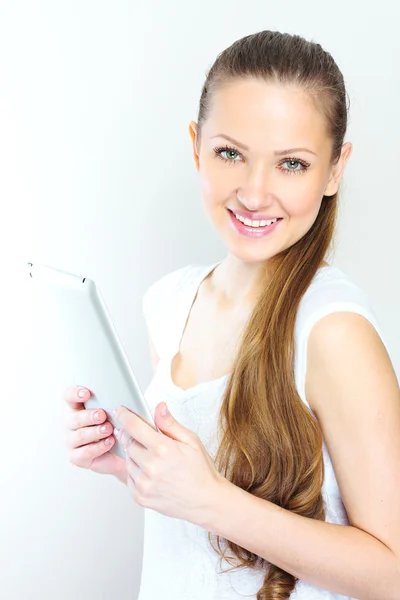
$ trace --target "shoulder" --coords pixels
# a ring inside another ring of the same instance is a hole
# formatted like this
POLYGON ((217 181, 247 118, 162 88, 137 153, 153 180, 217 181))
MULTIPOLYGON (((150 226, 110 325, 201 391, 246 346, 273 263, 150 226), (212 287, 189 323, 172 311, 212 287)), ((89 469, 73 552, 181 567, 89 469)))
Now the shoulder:
POLYGON ((142 309, 150 339, 159 357, 167 354, 174 345, 177 337, 180 333, 182 319, 186 314, 198 281, 212 267, 208 266, 190 264, 167 273, 156 280, 146 289, 142 299, 142 309))
POLYGON ((145 291, 143 297, 143 304, 145 307, 159 296, 160 293, 172 294, 180 286, 187 277, 188 273, 190 270, 190 264, 167 273, 161 276, 150 284, 148 288, 145 291))
POLYGON ((298 313, 298 321, 300 326, 312 325, 325 315, 335 312, 350 311, 356 312, 376 321, 376 317, 374 308, 370 299, 363 289, 357 285, 342 271, 338 267, 327 266, 318 271, 301 301, 298 313))
MULTIPOLYGON (((380 327, 375 309, 370 299, 363 289, 354 283, 346 274, 336 267, 328 266, 318 271, 301 301, 299 307, 296 318, 295 334, 297 344, 306 344, 312 330, 321 320, 330 315, 341 313, 351 313, 363 316, 375 329, 383 340, 383 333, 380 327)), ((347 319, 343 316, 332 317, 335 323, 341 319, 347 319)))
POLYGON ((306 393, 306 383, 311 377, 314 363, 311 359, 310 353, 320 352, 323 346, 326 352, 330 352, 335 356, 340 350, 340 346, 346 344, 346 339, 356 336, 355 343, 364 344, 366 335, 371 344, 371 338, 377 338, 372 343, 385 345, 384 336, 379 324, 375 309, 368 295, 343 272, 335 267, 329 266, 319 270, 302 299, 296 316, 295 333, 295 364, 299 395, 307 405, 311 405, 309 393, 306 393))
POLYGON ((176 299, 176 296, 182 294, 196 279, 205 267, 201 265, 194 265, 190 264, 167 273, 163 275, 152 283, 146 290, 143 296, 143 306, 144 310, 150 309, 155 302, 159 308, 172 298, 176 299))
POLYGON ((307 333, 307 397, 310 404, 316 405, 324 394, 320 392, 327 386, 348 386, 350 378, 354 381, 359 377, 367 378, 372 369, 376 369, 377 365, 384 370, 392 367, 382 332, 373 306, 366 293, 356 285, 340 270, 333 267, 319 274, 317 279, 310 288, 308 296, 305 300, 304 310, 307 316, 302 323, 303 328, 307 333), (318 381, 320 393, 314 395, 311 391, 318 381))
MULTIPOLYGON (((331 312, 316 323, 309 336, 307 355, 307 395, 309 399, 313 381, 319 383, 320 397, 324 396, 323 391, 329 386, 338 388, 345 387, 349 389, 363 378, 363 385, 379 373, 383 376, 386 371, 393 369, 384 343, 377 330, 370 320, 361 314, 350 311, 331 312)), ((316 395, 312 401, 319 401, 316 395)))

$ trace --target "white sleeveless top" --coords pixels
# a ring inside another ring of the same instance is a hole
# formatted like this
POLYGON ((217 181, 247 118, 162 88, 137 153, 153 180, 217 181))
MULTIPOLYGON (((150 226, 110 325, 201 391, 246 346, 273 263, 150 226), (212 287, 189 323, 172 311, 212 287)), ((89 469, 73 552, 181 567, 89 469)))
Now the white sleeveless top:
MULTIPOLYGON (((249 568, 223 573, 230 565, 218 556, 209 543, 206 530, 183 520, 168 517, 149 509, 144 509, 145 519, 143 565, 139 600, 221 600, 256 599, 256 593, 262 586, 264 571, 249 568)), ((224 391, 229 375, 184 390, 175 385, 171 378, 171 361, 178 351, 185 324, 198 289, 204 279, 219 263, 207 266, 187 266, 166 275, 151 285, 143 297, 143 310, 150 335, 160 360, 153 378, 144 395, 153 413, 158 402, 166 401, 173 416, 183 425, 196 433, 211 456, 215 457, 217 446, 217 421, 224 391)), ((301 301, 296 318, 295 335, 295 384, 300 397, 311 412, 305 396, 305 377, 307 340, 313 325, 324 316, 337 311, 351 311, 362 315, 371 322, 383 339, 372 307, 366 295, 336 267, 328 266, 319 269, 301 301)), ((348 520, 327 448, 323 443, 323 455, 325 467, 325 478, 322 491, 326 510, 326 521, 339 524, 348 524, 348 520)), ((317 588, 303 581, 298 581, 290 597, 295 600, 350 600, 347 597, 317 588)))

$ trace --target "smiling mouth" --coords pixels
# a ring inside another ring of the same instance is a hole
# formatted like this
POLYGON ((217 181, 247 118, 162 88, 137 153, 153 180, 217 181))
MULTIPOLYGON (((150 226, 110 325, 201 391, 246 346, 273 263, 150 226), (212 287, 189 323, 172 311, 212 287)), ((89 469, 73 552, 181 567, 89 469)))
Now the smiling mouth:
POLYGON ((228 209, 235 218, 246 226, 254 228, 268 227, 274 224, 279 221, 283 219, 279 217, 275 217, 272 219, 254 219, 254 220, 243 217, 234 211, 228 209))

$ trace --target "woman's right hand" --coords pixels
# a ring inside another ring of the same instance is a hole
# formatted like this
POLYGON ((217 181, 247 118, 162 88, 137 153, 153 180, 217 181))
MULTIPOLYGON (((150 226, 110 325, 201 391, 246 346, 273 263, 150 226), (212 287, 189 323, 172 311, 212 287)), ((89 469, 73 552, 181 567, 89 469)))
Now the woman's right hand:
POLYGON ((65 423, 66 434, 64 439, 68 452, 70 462, 79 467, 89 469, 98 473, 115 475, 121 482, 126 483, 126 461, 113 453, 108 452, 115 443, 112 424, 106 420, 107 416, 105 411, 101 409, 85 409, 84 404, 91 396, 90 391, 85 388, 74 386, 65 389, 64 398, 72 411, 65 423), (78 396, 78 390, 86 390, 86 395, 82 398, 78 396), (100 427, 105 427, 105 431, 101 431, 100 427))

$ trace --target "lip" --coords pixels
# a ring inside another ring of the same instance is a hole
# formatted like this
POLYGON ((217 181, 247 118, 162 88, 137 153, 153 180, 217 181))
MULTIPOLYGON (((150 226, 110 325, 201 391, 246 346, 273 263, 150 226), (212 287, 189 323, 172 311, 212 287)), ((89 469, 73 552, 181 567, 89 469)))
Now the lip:
POLYGON ((267 236, 274 232, 274 231, 279 225, 282 219, 277 221, 273 224, 269 226, 256 227, 247 226, 236 218, 234 213, 229 209, 229 215, 232 225, 237 232, 241 235, 248 237, 258 238, 267 236))
POLYGON ((237 214, 242 217, 245 218, 252 220, 271 220, 276 218, 278 219, 282 218, 276 215, 264 215, 260 213, 248 212, 241 210, 237 210, 228 208, 228 210, 234 214, 237 214))

